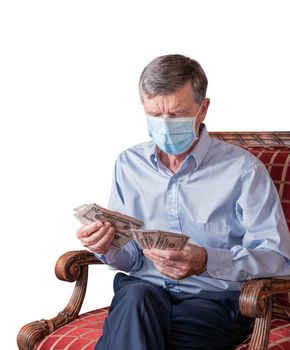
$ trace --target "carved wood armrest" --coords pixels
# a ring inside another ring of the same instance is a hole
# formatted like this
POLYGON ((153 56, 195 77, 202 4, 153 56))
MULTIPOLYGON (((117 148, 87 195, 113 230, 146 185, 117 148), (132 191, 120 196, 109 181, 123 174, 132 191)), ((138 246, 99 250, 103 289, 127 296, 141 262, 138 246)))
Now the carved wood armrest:
POLYGON ((265 350, 268 348, 268 344, 272 311, 272 297, 277 294, 286 293, 290 291, 290 280, 272 279, 258 279, 247 281, 243 286, 240 297, 240 310, 242 314, 249 317, 256 318, 253 332, 250 343, 249 350, 265 350))
POLYGON ((64 254, 56 261, 55 272, 56 276, 61 280, 69 282, 76 282, 72 295, 66 307, 55 317, 51 319, 32 322, 22 327, 17 336, 17 343, 20 350, 34 350, 42 339, 54 331, 66 324, 74 320, 78 315, 86 293, 88 273, 88 265, 95 264, 103 264, 91 252, 84 250, 80 251, 71 251, 64 254))

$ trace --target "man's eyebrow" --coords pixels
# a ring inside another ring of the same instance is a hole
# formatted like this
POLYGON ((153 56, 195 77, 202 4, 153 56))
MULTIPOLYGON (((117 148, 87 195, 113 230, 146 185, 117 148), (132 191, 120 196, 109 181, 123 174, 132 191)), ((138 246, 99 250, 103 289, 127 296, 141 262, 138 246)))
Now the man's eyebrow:
POLYGON ((157 113, 153 111, 149 110, 144 111, 147 113, 145 114, 154 115, 159 115, 162 113, 157 113))
POLYGON ((189 112, 183 109, 175 109, 177 110, 175 110, 174 109, 172 113, 178 114, 176 113, 180 114, 184 114, 189 112))
MULTIPOLYGON (((183 109, 177 109, 170 112, 171 115, 182 114, 186 115, 190 114, 189 112, 183 109)), ((149 110, 146 110, 146 114, 153 115, 162 115, 160 114, 162 113, 153 111, 149 110)))
POLYGON ((179 108, 176 109, 171 111, 171 114, 179 114, 188 115, 189 113, 190 112, 184 109, 177 109, 179 108))

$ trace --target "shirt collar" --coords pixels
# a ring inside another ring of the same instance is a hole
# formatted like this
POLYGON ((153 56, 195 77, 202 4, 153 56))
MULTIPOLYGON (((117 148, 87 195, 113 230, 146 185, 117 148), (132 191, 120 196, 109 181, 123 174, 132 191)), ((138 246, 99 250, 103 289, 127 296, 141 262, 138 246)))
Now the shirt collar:
MULTIPOLYGON (((184 162, 186 162, 188 158, 192 158, 194 159, 195 169, 193 170, 197 170, 205 157, 208 151, 210 146, 211 140, 206 127, 204 123, 203 125, 202 123, 200 131, 200 136, 196 144, 184 162)), ((153 142, 150 154, 150 160, 156 169, 157 170, 159 170, 158 158, 157 151, 157 147, 153 142)))

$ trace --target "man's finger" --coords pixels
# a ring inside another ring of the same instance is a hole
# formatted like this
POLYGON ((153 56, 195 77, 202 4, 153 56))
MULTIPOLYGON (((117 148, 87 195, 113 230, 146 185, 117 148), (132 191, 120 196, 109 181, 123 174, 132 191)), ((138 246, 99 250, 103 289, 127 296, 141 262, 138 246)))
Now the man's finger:
POLYGON ((93 231, 89 236, 85 237, 83 236, 81 240, 83 244, 88 245, 93 245, 99 241, 105 236, 106 236, 107 232, 108 231, 110 227, 112 227, 110 223, 105 222, 97 231, 93 231))
POLYGON ((154 248, 153 248, 149 250, 151 256, 155 256, 157 257, 166 259, 171 260, 180 260, 182 257, 182 251, 165 250, 154 248))
POLYGON ((104 236, 104 237, 94 244, 88 247, 91 250, 97 253, 102 254, 107 253, 110 247, 114 237, 115 233, 115 228, 111 226, 108 230, 104 236))
POLYGON ((160 273, 166 276, 171 278, 176 279, 180 278, 181 274, 182 274, 178 268, 169 266, 165 266, 161 264, 156 263, 155 265, 157 269, 158 269, 160 273))
POLYGON ((82 239, 83 237, 87 237, 91 235, 92 233, 96 231, 104 225, 102 221, 98 220, 96 222, 86 225, 81 226, 77 231, 77 233, 76 234, 79 239, 82 239))
MULTIPOLYGON (((177 262, 180 261, 182 261, 182 256, 179 254, 166 254, 166 256, 158 254, 154 254, 156 253, 152 252, 152 249, 145 249, 144 251, 143 249, 143 254, 148 258, 153 261, 159 262, 160 263, 164 263, 164 261, 170 261, 172 266, 177 262)), ((159 251, 158 249, 157 251, 159 251)))
POLYGON ((167 269, 179 271, 180 267, 181 266, 177 263, 173 261, 168 260, 164 260, 161 262, 157 261, 153 261, 155 265, 163 269, 167 269))
POLYGON ((163 257, 157 256, 153 254, 148 250, 147 251, 143 251, 143 254, 149 259, 154 262, 162 264, 166 259, 163 257))
POLYGON ((83 226, 83 236, 86 237, 88 236, 99 229, 104 226, 104 223, 102 221, 98 220, 97 221, 87 225, 83 226))

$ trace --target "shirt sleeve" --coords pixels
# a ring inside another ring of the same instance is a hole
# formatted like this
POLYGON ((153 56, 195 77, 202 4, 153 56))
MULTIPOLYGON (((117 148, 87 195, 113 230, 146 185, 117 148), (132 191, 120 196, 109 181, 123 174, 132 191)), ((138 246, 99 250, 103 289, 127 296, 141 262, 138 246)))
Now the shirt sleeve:
POLYGON ((234 281, 242 281, 253 278, 276 276, 274 277, 290 276, 290 238, 288 228, 278 194, 276 188, 263 164, 256 163, 253 167, 242 174, 236 188, 236 197, 234 213, 240 225, 244 228, 245 232, 241 245, 235 245, 228 250, 206 247, 208 254, 207 273, 212 277, 234 281))
MULTIPOLYGON (((104 263, 108 265, 113 269, 121 270, 127 272, 134 271, 140 269, 142 262, 142 251, 135 242, 131 241, 121 248, 112 247, 107 254, 99 254, 95 253, 95 256, 99 259, 104 263)), ((122 191, 121 185, 118 179, 118 170, 121 165, 120 157, 116 162, 113 177, 111 192, 108 205, 109 209, 123 213, 125 213, 125 206, 124 197, 122 191)))

